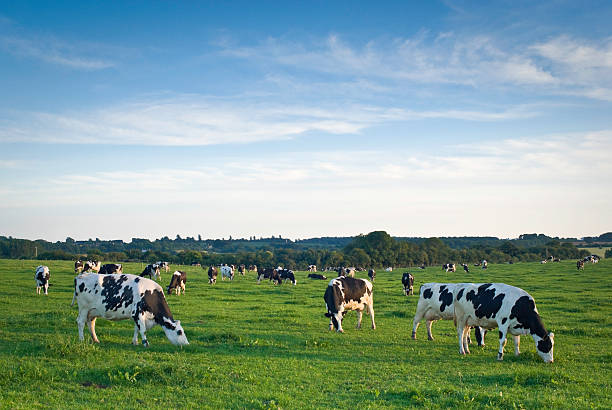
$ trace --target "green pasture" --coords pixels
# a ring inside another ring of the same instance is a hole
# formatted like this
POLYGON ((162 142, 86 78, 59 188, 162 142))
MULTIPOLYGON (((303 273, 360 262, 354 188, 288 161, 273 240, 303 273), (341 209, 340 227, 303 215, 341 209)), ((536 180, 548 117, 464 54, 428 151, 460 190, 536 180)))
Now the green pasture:
MULTIPOLYGON (((424 322, 419 329, 417 341, 410 338, 418 295, 406 297, 402 293, 400 279, 405 268, 386 273, 379 268, 374 287, 374 305, 377 330, 370 330, 370 317, 364 314, 363 330, 355 330, 356 314, 349 311, 344 322, 345 334, 329 333, 323 297, 328 281, 306 280, 307 272, 297 272, 298 285, 273 286, 268 280, 257 286, 254 273, 210 286, 203 268, 170 266, 187 272, 188 282, 185 296, 167 295, 168 304, 185 329, 190 345, 183 348, 172 346, 158 326, 148 331, 149 348, 131 345, 134 324, 130 321, 110 322, 99 318, 96 329, 101 345, 93 345, 86 330, 86 341, 78 341, 76 322, 77 306, 71 307, 74 274, 71 261, 48 261, 52 279, 48 297, 35 295, 34 269, 41 261, 0 260, 0 408, 341 408, 345 409, 422 407, 427 408, 612 408, 612 355, 608 347, 612 337, 612 259, 605 259, 578 272, 574 261, 540 264, 489 265, 488 271, 471 266, 471 273, 446 273, 439 267, 410 270, 416 277, 415 294, 425 282, 505 282, 525 289, 534 297, 546 328, 555 332, 554 364, 546 364, 538 357, 532 338, 522 337, 521 356, 514 357, 512 340, 508 341, 504 362, 496 361, 497 331, 488 332, 485 348, 472 347, 470 356, 460 357, 455 329, 450 321, 436 322, 433 327, 434 341, 427 340, 424 322)), ((142 264, 125 264, 125 273, 141 273, 142 264)), ((166 288, 171 274, 162 273, 162 285, 166 288)))
POLYGON ((581 247, 578 249, 584 249, 588 251, 593 255, 594 254, 600 256, 603 260, 605 257, 605 252, 611 248, 611 247, 607 246, 609 247, 581 247))

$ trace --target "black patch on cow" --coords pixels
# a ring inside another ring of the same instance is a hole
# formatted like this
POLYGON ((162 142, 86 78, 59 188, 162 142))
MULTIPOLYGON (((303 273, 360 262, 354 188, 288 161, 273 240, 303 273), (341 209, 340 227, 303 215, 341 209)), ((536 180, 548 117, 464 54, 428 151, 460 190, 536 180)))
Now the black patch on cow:
POLYGON ((501 323, 504 324, 505 324, 508 318, 503 318, 501 323))
POLYGON ((546 337, 538 342, 537 347, 538 351, 540 351, 544 353, 549 353, 552 348, 552 342, 549 336, 547 335, 546 337))
POLYGON ((164 318, 170 319, 173 323, 174 320, 168 306, 163 294, 164 293, 157 289, 145 291, 137 305, 137 310, 134 316, 138 317, 142 312, 149 312, 153 314, 155 322, 161 326, 174 330, 175 326, 171 323, 164 321, 164 318))
MULTIPOLYGON (((83 292, 85 288, 85 285, 82 281, 81 284, 79 286, 79 291, 82 292, 83 292)), ((76 283, 76 278, 75 280, 75 285, 76 283)))
POLYGON ((102 287, 101 295, 103 298, 102 302, 103 302, 106 311, 117 311, 122 305, 126 307, 133 303, 133 291, 131 286, 123 286, 123 283, 128 281, 128 278, 124 275, 117 276, 104 276, 102 287))
POLYGON ((456 300, 459 301, 463 295, 465 289, 463 288, 462 287, 457 295, 457 296, 456 300))
POLYGON ((531 297, 526 295, 518 298, 511 310, 510 320, 516 317, 518 324, 513 327, 516 329, 524 328, 529 330, 531 334, 535 334, 543 339, 547 338, 547 332, 543 325, 540 317, 535 310, 535 303, 531 297))
POLYGON ((424 299, 430 299, 433 295, 432 289, 428 288, 424 290, 423 295, 424 299))
POLYGON ((502 331, 499 331, 499 339, 501 339, 505 336, 504 335, 502 331))
POLYGON ((359 302, 363 295, 365 295, 367 287, 365 281, 361 279, 357 279, 350 277, 342 277, 338 279, 342 284, 344 294, 344 298, 343 302, 348 302, 352 300, 359 302))
POLYGON ((183 334, 183 331, 179 329, 177 332, 178 337, 179 336, 183 334))
POLYGON ((442 302, 440 306, 440 312, 444 312, 445 308, 453 303, 453 294, 446 289, 448 288, 444 285, 440 287, 440 292, 439 301, 442 302))
POLYGON ((140 278, 135 278, 134 281, 136 283, 138 283, 140 280, 140 278))
POLYGON ((478 292, 476 293, 472 290, 466 293, 466 300, 471 301, 475 310, 475 313, 478 318, 494 318, 502 305, 505 294, 502 293, 496 296, 495 288, 487 289, 493 285, 489 283, 488 284, 484 284, 478 287, 478 292))

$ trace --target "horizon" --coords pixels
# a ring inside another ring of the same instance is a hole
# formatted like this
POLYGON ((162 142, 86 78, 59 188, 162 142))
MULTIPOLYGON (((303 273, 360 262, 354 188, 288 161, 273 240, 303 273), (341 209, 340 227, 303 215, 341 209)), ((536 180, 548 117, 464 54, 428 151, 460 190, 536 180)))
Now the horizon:
POLYGON ((394 236, 430 237, 487 236, 515 238, 527 231, 546 232, 550 237, 584 237, 586 232, 612 231, 612 160, 612 2, 596 0, 581 5, 570 1, 469 3, 443 0, 415 4, 399 1, 374 4, 363 2, 172 3, 156 1, 121 3, 76 2, 50 3, 26 0, 0 6, 0 133, 0 225, 7 236, 26 238, 159 238, 175 231, 182 236, 237 237, 285 235, 289 238, 350 236, 381 229, 394 236))

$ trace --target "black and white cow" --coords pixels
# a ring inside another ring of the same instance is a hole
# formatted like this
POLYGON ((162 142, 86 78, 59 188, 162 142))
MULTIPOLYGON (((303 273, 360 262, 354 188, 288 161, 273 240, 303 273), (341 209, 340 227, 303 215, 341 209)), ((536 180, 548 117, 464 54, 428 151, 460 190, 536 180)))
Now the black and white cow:
POLYGON ((234 270, 233 265, 229 266, 227 265, 223 265, 225 266, 221 266, 220 269, 223 281, 224 281, 226 276, 227 277, 231 280, 229 281, 233 281, 234 277, 234 270))
POLYGON ((245 275, 246 270, 246 266, 244 264, 240 264, 238 267, 238 273, 243 276, 245 275))
POLYGON ((356 310, 358 316, 357 329, 361 328, 362 314, 366 307, 371 317, 372 325, 372 329, 376 329, 374 318, 373 299, 372 283, 366 279, 354 278, 345 276, 341 276, 330 281, 324 295, 324 298, 327 309, 325 316, 330 318, 329 330, 335 329, 339 332, 343 332, 342 325, 342 321, 344 316, 348 310, 356 310))
POLYGON ((133 318, 135 325, 132 343, 137 346, 139 333, 144 347, 149 345, 145 332, 157 324, 161 326, 170 342, 176 345, 189 345, 188 341, 180 322, 174 320, 164 296, 162 287, 152 280, 129 274, 111 275, 84 273, 75 278, 74 283, 75 287, 72 305, 77 301, 79 310, 77 321, 79 336, 80 340, 84 340, 83 329, 87 322, 94 343, 99 343, 95 330, 95 323, 97 316, 113 321, 133 318))
POLYGON ((321 274, 308 274, 308 276, 307 277, 312 279, 325 280, 327 279, 327 277, 321 274))
POLYGON ((169 285, 167 289, 168 294, 171 294, 172 290, 175 290, 176 294, 179 295, 181 294, 181 289, 183 294, 185 293, 186 275, 185 271, 175 271, 172 276, 169 285))
POLYGON ((41 265, 36 268, 35 274, 36 288, 36 293, 40 295, 42 290, 46 296, 48 294, 49 280, 50 276, 49 267, 41 265))
POLYGON ((584 266, 585 262, 582 260, 578 260, 577 263, 577 270, 584 270, 584 266))
POLYGON ((92 271, 99 272, 99 271, 101 267, 101 262, 99 261, 94 260, 92 261, 88 261, 84 263, 83 272, 87 272, 92 271))
POLYGON ((293 271, 289 269, 283 269, 277 272, 280 279, 279 284, 282 284, 282 280, 288 280, 292 282, 294 286, 295 284, 296 286, 297 282, 293 271))
POLYGON ((453 262, 453 264, 447 263, 448 264, 444 264, 442 268, 447 272, 456 272, 456 266, 453 262))
POLYGON ((208 269, 209 284, 215 285, 214 284, 216 283, 217 277, 218 272, 216 267, 211 265, 208 269))
POLYGON ((341 267, 337 268, 338 277, 345 276, 354 278, 355 274, 355 268, 348 268, 341 267))
POLYGON ((106 265, 102 265, 98 273, 101 274, 119 274, 123 273, 121 264, 104 264, 106 265))
POLYGON ((250 272, 252 271, 257 272, 257 266, 255 265, 249 265, 248 267, 248 271, 250 272))
POLYGON ((462 262, 462 266, 465 272, 468 273, 469 273, 469 268, 467 264, 463 263, 462 262))
MULTIPOLYGON (((413 322, 412 339, 416 339, 416 333, 420 322, 424 317, 426 320, 426 326, 429 340, 434 340, 431 329, 432 323, 437 320, 454 320, 455 316, 454 307, 454 296, 457 286, 463 284, 451 283, 426 283, 420 287, 420 295, 416 311, 413 322)), ((475 334, 478 346, 485 346, 484 340, 485 330, 476 326, 475 334)), ((469 331, 468 333, 468 343, 469 341, 469 331)))
POLYGON ((488 262, 485 260, 484 259, 481 263, 482 269, 487 269, 488 267, 488 262))
POLYGON ((370 268, 368 271, 368 276, 373 283, 375 281, 376 273, 374 269, 370 268))
POLYGON ((538 354, 547 363, 553 363, 554 333, 547 332, 538 313, 533 297, 522 289, 509 285, 501 283, 471 284, 457 284, 455 303, 455 313, 457 328, 460 354, 469 353, 466 337, 470 326, 479 326, 489 329, 497 327, 499 331, 499 349, 497 359, 503 360, 504 348, 508 334, 513 336, 515 348, 515 355, 519 356, 520 335, 530 334, 535 341, 538 354))
POLYGON ((169 271, 169 262, 165 261, 159 261, 155 263, 157 265, 161 268, 159 269, 164 269, 166 273, 167 272, 169 271))
POLYGON ((153 279, 153 277, 159 277, 160 280, 162 278, 161 277, 159 265, 155 264, 148 264, 140 275, 142 277, 147 276, 151 279, 153 279))
POLYGON ((311 272, 317 272, 317 266, 315 265, 309 265, 308 267, 308 271, 311 272))
POLYGON ((81 272, 83 270, 84 266, 83 262, 80 260, 76 260, 74 264, 74 270, 75 274, 77 274, 81 272))
POLYGON ((402 279, 403 289, 404 295, 413 295, 414 276, 408 272, 403 273, 402 279))

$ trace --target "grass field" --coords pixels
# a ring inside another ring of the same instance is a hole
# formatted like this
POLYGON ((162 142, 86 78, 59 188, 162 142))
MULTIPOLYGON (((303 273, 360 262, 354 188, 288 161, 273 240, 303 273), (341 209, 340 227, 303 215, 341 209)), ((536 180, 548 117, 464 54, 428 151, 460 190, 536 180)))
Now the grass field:
MULTIPOLYGON (((434 341, 427 340, 424 322, 418 330, 418 340, 409 339, 418 296, 403 297, 400 280, 403 269, 390 273, 379 271, 373 288, 377 330, 369 329, 369 316, 364 315, 364 329, 355 330, 356 314, 349 311, 344 322, 345 334, 329 333, 323 297, 327 281, 306 280, 306 272, 297 272, 298 286, 284 284, 276 287, 266 281, 256 286, 254 273, 209 287, 204 269, 184 266, 188 276, 186 296, 166 295, 174 317, 181 321, 191 344, 181 349, 170 344, 159 326, 148 331, 149 348, 131 345, 133 321, 109 322, 99 318, 96 329, 101 345, 92 345, 88 333, 85 343, 78 340, 76 323, 77 307, 70 307, 74 276, 71 262, 49 261, 52 285, 47 296, 35 296, 34 269, 38 261, 0 260, 0 408, 143 408, 377 408, 381 407, 612 408, 612 355, 607 347, 612 338, 612 258, 576 272, 575 261, 545 264, 491 265, 485 272, 474 267, 472 274, 444 273, 440 267, 412 271, 416 278, 415 294, 424 282, 503 282, 524 288, 534 297, 546 328, 555 332, 554 364, 545 364, 537 354, 532 338, 523 336, 520 357, 514 357, 512 340, 507 341, 505 361, 496 362, 497 330, 487 334, 485 348, 472 347, 472 355, 460 357, 455 329, 449 320, 434 323, 434 341)), ((125 264, 125 273, 140 273, 142 264, 125 264)), ((166 288, 170 275, 163 273, 162 284, 166 288)))
POLYGON ((578 249, 584 249, 590 252, 590 254, 594 254, 600 256, 603 260, 605 257, 605 252, 611 248, 609 247, 600 247, 602 248, 594 247, 581 247, 578 249))

